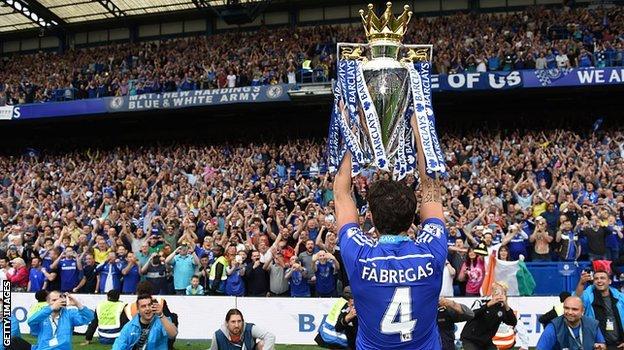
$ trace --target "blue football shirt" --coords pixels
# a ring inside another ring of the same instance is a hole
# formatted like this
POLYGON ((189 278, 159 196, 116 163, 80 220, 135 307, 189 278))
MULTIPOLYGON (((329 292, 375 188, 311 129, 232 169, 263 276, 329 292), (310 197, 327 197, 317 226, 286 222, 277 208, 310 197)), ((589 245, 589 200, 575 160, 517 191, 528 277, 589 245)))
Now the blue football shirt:
POLYGON ((392 349, 397 350, 440 350, 439 334, 436 322, 439 296, 447 253, 447 232, 443 222, 436 218, 428 218, 423 223, 423 228, 414 242, 405 236, 382 236, 378 242, 366 237, 356 223, 345 224, 339 231, 341 254, 349 279, 357 313, 359 327, 357 335, 356 346, 358 350, 392 349))

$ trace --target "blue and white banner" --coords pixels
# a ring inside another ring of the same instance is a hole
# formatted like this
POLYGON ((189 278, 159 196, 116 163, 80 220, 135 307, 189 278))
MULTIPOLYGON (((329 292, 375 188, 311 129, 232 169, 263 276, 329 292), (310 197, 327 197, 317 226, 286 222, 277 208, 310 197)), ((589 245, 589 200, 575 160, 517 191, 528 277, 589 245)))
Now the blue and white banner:
POLYGON ((624 83, 624 67, 616 67, 614 68, 586 68, 541 70, 523 71, 523 83, 524 87, 529 88, 578 86, 611 85, 624 83))
POLYGON ((510 72, 498 72, 476 73, 463 73, 447 75, 431 75, 431 86, 433 90, 437 92, 442 91, 455 91, 478 90, 505 90, 523 87, 522 71, 512 71, 510 72))
POLYGON ((139 95, 119 97, 108 99, 107 108, 109 112, 119 112, 136 111, 158 109, 173 109, 200 106, 229 104, 285 101, 289 101, 288 89, 288 85, 269 85, 267 86, 261 86, 202 90, 186 91, 163 93, 151 93, 139 95))
POLYGON ((431 75, 432 88, 435 92, 448 91, 491 90, 503 90, 521 88, 537 88, 583 86, 590 86, 624 84, 624 67, 615 67, 611 68, 571 68, 536 70, 528 70, 504 72, 464 73, 445 75, 431 75))
POLYGON ((0 107, 0 120, 34 119, 56 117, 68 117, 82 115, 97 115, 101 114, 182 108, 204 106, 233 104, 290 101, 288 91, 294 86, 286 84, 261 86, 217 89, 145 94, 139 95, 80 100, 61 102, 37 103, 0 107))

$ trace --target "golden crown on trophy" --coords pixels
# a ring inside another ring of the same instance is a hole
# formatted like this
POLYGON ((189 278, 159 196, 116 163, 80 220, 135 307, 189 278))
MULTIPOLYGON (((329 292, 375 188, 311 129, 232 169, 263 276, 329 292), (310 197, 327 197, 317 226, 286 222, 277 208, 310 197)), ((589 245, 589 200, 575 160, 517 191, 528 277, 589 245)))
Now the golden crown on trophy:
POLYGON ((371 42, 382 40, 394 41, 400 43, 407 30, 407 27, 412 15, 409 5, 405 5, 403 13, 399 17, 395 17, 391 10, 392 4, 391 2, 386 2, 386 9, 380 18, 375 13, 373 4, 368 4, 368 13, 364 15, 365 11, 361 9, 359 12, 362 18, 368 41, 371 42))

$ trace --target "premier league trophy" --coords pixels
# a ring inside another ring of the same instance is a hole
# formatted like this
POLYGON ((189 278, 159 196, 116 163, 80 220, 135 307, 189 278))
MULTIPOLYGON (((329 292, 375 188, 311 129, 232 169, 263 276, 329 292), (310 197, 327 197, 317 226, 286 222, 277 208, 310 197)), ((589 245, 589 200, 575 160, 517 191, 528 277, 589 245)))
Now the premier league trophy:
POLYGON ((400 16, 394 17, 390 1, 381 17, 376 16, 372 3, 368 5, 368 12, 360 10, 367 37, 369 43, 337 43, 338 63, 338 78, 334 86, 335 101, 331 119, 329 137, 329 171, 334 171, 339 167, 346 150, 351 151, 353 163, 352 175, 357 175, 364 167, 372 167, 392 173, 393 178, 399 180, 416 169, 416 148, 424 153, 427 172, 432 177, 446 174, 445 164, 435 129, 435 119, 431 102, 431 92, 430 73, 432 53, 432 45, 403 45, 402 40, 412 15, 407 4, 400 16), (414 146, 414 135, 410 122, 414 115, 417 122, 421 140, 419 147, 414 146))

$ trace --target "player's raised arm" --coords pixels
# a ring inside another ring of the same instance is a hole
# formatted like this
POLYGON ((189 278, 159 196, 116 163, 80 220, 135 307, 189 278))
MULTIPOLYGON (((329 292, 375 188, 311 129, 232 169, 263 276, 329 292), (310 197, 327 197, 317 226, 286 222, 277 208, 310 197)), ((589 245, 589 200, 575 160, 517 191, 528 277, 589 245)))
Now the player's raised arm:
POLYGON ((350 151, 346 153, 334 180, 333 191, 337 225, 339 231, 345 224, 357 222, 358 216, 357 208, 352 196, 352 187, 351 172, 352 164, 350 151))
POLYGON ((418 157, 418 170, 420 179, 421 195, 420 216, 423 221, 429 218, 438 218, 444 222, 444 217, 441 196, 440 185, 440 181, 432 178, 426 173, 424 154, 420 146, 421 146, 419 128, 415 116, 412 116, 411 123, 415 137, 418 157))

